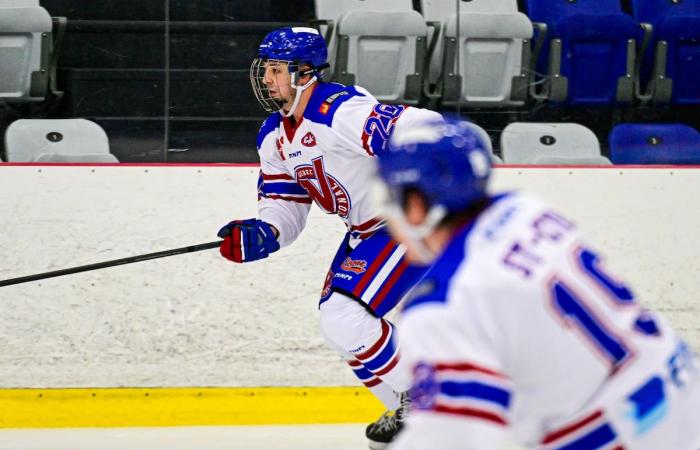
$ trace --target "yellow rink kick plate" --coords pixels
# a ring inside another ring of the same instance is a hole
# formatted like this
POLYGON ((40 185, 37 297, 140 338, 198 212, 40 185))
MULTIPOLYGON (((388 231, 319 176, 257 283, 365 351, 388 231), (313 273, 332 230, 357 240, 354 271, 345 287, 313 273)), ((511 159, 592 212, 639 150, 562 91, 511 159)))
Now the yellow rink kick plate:
POLYGON ((168 426, 297 424, 320 424, 372 422, 385 408, 367 389, 359 387, 251 387, 229 388, 209 387, 189 388, 92 388, 70 389, 0 389, 0 428, 44 428, 168 426))

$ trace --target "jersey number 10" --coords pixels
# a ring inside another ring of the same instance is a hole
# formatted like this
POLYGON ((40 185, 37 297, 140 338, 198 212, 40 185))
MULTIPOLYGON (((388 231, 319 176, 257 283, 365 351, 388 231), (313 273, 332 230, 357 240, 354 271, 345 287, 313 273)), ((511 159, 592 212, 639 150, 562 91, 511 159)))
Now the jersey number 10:
MULTIPOLYGON (((583 336, 592 343, 594 348, 612 365, 613 370, 620 367, 633 355, 632 351, 625 343, 609 326, 587 303, 567 282, 555 277, 550 284, 551 299, 556 313, 577 329, 582 332, 583 336)), ((591 251, 579 248, 577 252, 577 263, 582 272, 607 293, 607 297, 617 306, 636 306, 636 302, 632 293, 624 284, 618 282, 604 272, 598 265, 598 257, 591 251)), ((658 335, 659 331, 653 320, 649 315, 642 313, 635 322, 635 331, 648 335, 658 335)))

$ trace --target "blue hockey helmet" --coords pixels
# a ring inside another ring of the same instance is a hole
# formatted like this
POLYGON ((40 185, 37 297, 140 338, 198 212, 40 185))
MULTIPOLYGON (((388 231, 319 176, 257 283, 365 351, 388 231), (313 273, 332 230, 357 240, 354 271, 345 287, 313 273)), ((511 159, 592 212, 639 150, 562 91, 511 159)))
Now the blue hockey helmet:
POLYGON ((323 38, 317 30, 313 28, 303 27, 287 27, 274 30, 267 34, 259 46, 258 56, 263 59, 286 61, 292 63, 307 63, 313 68, 318 68, 326 64, 328 55, 326 44, 323 38))
POLYGON ((387 149, 380 157, 378 163, 380 176, 388 189, 391 203, 399 207, 403 205, 406 192, 415 189, 424 195, 431 209, 440 208, 442 216, 466 210, 473 204, 487 197, 487 185, 491 170, 490 142, 485 132, 474 123, 453 119, 430 121, 399 133, 395 133, 390 142, 387 149))
MULTIPOLYGON (((326 44, 323 38, 316 29, 307 27, 286 27, 271 31, 265 37, 258 48, 258 58, 254 59, 250 71, 250 79, 255 95, 259 102, 268 113, 280 110, 284 103, 278 99, 271 96, 267 86, 264 81, 265 71, 265 64, 270 61, 285 62, 291 76, 291 86, 299 91, 304 90, 317 79, 322 77, 322 71, 329 66, 327 62, 328 53, 326 44), (298 79, 305 75, 313 75, 313 79, 302 86, 297 86, 298 79), (301 64, 310 66, 302 70, 301 64)), ((291 110, 296 106, 296 101, 291 110)))

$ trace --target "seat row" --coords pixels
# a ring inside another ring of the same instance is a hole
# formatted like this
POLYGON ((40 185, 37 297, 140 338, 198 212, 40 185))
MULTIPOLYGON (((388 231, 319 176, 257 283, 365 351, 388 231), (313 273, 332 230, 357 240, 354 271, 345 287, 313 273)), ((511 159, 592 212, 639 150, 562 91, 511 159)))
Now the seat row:
POLYGON ((608 138, 609 150, 609 157, 602 155, 600 141, 591 130, 582 125, 574 123, 533 123, 515 122, 505 127, 500 137, 500 143, 502 159, 495 157, 494 162, 517 165, 645 165, 649 164, 678 165, 700 165, 700 133, 693 128, 682 124, 620 124, 613 128, 608 138))
POLYGON ((316 2, 317 25, 326 37, 332 57, 333 80, 348 84, 362 84, 384 102, 416 104, 425 99, 440 100, 444 106, 459 102, 468 107, 491 107, 520 105, 532 100, 575 105, 622 105, 647 102, 685 104, 700 104, 700 0, 631 0, 635 16, 624 13, 619 0, 526 0, 527 15, 519 11, 517 0, 421 0, 422 14, 413 10, 413 0, 386 0, 374 2, 363 0, 325 0, 316 2))
MULTIPOLYGON (((518 165, 599 165, 620 164, 700 164, 700 133, 691 127, 679 124, 622 124, 615 127, 609 137, 610 159, 602 155, 600 142, 590 129, 575 123, 530 123, 516 122, 508 125, 500 136, 501 158, 494 155, 494 162, 518 165)), ((5 136, 6 155, 9 162, 62 162, 117 163, 117 158, 111 154, 107 135, 98 124, 84 119, 24 119, 13 122, 7 130, 5 136)), ((486 132, 482 130, 486 141, 491 142, 486 132)))

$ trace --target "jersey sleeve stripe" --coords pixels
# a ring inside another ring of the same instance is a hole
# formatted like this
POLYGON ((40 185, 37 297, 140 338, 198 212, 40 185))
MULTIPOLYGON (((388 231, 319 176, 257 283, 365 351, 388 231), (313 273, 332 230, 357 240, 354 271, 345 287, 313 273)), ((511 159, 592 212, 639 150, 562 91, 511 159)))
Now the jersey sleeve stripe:
POLYGON ((465 382, 449 381, 443 381, 441 384, 441 392, 446 395, 451 397, 472 398, 496 404, 506 409, 510 406, 511 395, 509 391, 500 387, 474 381, 465 382))
POLYGON ((492 412, 475 408, 465 407, 456 407, 440 404, 436 404, 433 410, 436 412, 483 420, 503 426, 507 426, 508 424, 507 420, 501 416, 492 412))
POLYGON ((261 187, 262 192, 265 194, 288 194, 299 195, 308 197, 308 194, 306 190, 295 182, 291 183, 278 182, 274 182, 270 183, 264 182, 261 187))
POLYGON ((294 179, 293 177, 287 174, 270 174, 262 173, 263 180, 267 181, 282 180, 286 180, 293 181, 294 179))
POLYGON ((263 198, 275 200, 280 200, 294 202, 304 204, 312 204, 312 199, 308 197, 294 197, 282 195, 269 194, 271 195, 264 195, 263 198))
POLYGON ((469 372, 478 372, 496 377, 503 378, 508 378, 507 376, 499 372, 483 367, 476 365, 472 363, 440 363, 435 366, 435 370, 439 372, 446 371, 469 372))
POLYGON ((357 225, 350 226, 350 231, 354 231, 365 232, 379 225, 383 225, 384 221, 382 218, 373 218, 373 219, 357 225))
POLYGON ((565 427, 555 431, 551 432, 544 437, 541 442, 543 444, 549 444, 575 432, 602 418, 603 412, 599 410, 565 427))

